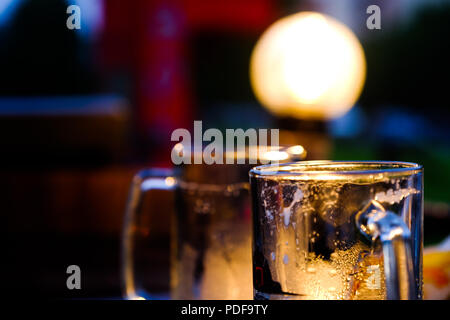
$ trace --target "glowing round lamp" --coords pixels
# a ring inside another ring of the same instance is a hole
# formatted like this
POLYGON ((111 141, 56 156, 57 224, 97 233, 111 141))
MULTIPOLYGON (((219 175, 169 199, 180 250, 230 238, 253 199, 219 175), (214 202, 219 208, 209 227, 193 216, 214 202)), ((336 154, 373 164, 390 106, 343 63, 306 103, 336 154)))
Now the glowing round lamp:
POLYGON ((332 18, 322 14, 313 12, 301 12, 281 19, 270 26, 263 34, 257 43, 252 54, 250 64, 250 80, 256 96, 263 106, 276 115, 282 117, 293 117, 301 119, 330 119, 343 115, 354 105, 361 92, 365 78, 366 68, 364 53, 359 41, 349 28, 332 18))

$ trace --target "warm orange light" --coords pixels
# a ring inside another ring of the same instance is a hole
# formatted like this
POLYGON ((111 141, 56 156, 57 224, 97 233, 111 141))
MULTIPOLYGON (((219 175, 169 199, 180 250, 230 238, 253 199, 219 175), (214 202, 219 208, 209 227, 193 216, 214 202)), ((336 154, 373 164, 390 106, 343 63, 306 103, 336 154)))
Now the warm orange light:
POLYGON ((176 182, 176 180, 172 177, 167 177, 165 180, 165 184, 170 187, 174 186, 176 182))
POLYGON ((328 119, 337 117, 345 113, 353 106, 360 94, 364 83, 366 66, 363 50, 358 40, 349 28, 334 19, 319 13, 309 12, 302 12, 281 19, 267 29, 256 45, 252 54, 250 65, 250 78, 253 89, 258 99, 268 110, 277 115, 308 119, 328 119))

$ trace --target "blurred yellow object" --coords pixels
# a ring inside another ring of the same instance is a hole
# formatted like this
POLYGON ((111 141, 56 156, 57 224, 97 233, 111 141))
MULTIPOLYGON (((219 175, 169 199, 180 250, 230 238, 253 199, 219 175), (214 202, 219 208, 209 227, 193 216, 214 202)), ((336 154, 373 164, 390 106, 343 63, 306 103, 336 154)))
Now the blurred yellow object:
POLYGON ((450 251, 437 248, 429 248, 424 251, 423 267, 424 289, 424 299, 429 300, 435 300, 450 299, 450 251))
POLYGON ((361 92, 365 78, 366 68, 364 53, 359 41, 349 28, 332 18, 322 14, 313 12, 301 12, 281 19, 270 26, 260 38, 253 51, 250 63, 250 80, 256 96, 263 105, 271 112, 279 116, 288 116, 303 119, 330 119, 343 115, 353 106, 361 92))

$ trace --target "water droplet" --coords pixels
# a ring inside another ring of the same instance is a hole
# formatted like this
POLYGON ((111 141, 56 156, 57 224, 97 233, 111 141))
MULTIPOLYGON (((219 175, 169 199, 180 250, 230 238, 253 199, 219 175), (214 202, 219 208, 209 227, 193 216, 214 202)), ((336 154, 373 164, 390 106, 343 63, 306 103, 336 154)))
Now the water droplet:
POLYGON ((289 258, 287 254, 285 254, 283 258, 283 263, 286 264, 289 262, 289 258))
POLYGON ((315 273, 316 271, 317 270, 313 267, 307 267, 307 270, 305 270, 309 273, 315 273))
POLYGON ((274 261, 276 257, 276 256, 274 252, 271 252, 271 257, 272 261, 274 261))

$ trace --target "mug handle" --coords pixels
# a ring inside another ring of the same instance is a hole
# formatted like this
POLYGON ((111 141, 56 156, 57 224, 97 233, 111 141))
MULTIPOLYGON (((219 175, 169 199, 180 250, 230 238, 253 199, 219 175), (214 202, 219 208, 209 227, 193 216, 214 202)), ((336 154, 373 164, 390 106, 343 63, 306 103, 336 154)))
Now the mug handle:
POLYGON ((356 224, 360 231, 373 242, 379 239, 382 245, 384 261, 384 268, 387 296, 387 300, 408 300, 417 298, 412 262, 411 247, 411 232, 403 220, 399 216, 392 212, 386 210, 379 202, 372 200, 356 215, 356 224))
POLYGON ((136 223, 142 201, 143 195, 147 192, 153 190, 174 190, 178 183, 172 170, 164 169, 147 169, 141 171, 134 176, 130 188, 128 201, 126 207, 124 221, 124 227, 122 235, 122 244, 121 271, 123 291, 126 299, 135 300, 144 299, 136 290, 135 274, 134 269, 134 237, 136 230, 136 223))

